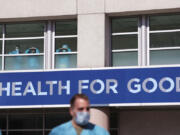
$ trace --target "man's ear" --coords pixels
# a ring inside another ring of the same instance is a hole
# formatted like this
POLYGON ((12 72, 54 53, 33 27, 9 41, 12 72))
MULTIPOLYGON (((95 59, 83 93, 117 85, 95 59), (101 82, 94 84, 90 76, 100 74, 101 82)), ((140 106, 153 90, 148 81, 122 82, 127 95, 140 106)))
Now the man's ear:
POLYGON ((74 112, 73 114, 73 108, 71 107, 70 106, 69 111, 71 116, 73 117, 74 112))

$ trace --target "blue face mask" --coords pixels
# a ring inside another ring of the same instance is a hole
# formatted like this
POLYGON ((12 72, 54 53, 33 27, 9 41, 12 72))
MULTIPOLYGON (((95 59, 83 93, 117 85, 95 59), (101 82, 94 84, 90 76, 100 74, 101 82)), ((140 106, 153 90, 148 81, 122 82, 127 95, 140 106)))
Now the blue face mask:
POLYGON ((89 118, 90 120, 90 116, 89 112, 78 112, 76 113, 75 122, 79 125, 83 126, 87 124, 88 124, 89 118))

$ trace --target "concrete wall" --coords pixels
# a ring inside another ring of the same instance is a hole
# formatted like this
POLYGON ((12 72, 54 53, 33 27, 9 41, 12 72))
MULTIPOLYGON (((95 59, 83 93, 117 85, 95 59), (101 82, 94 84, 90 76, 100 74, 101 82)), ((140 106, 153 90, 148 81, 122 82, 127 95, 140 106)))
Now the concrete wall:
POLYGON ((154 110, 152 111, 121 111, 119 114, 119 135, 179 135, 180 133, 180 127, 179 129, 180 121, 180 112, 177 110, 172 111, 168 110, 164 111, 158 111, 154 110))
POLYGON ((178 0, 105 0, 105 12, 108 13, 120 13, 129 12, 134 13, 138 12, 142 13, 155 12, 163 12, 169 10, 176 11, 180 11, 180 1, 178 0), (144 11, 148 11, 149 12, 144 12, 144 11))
POLYGON ((104 67, 105 65, 105 24, 105 15, 103 14, 85 14, 87 15, 81 14, 83 15, 78 15, 78 67, 87 67, 91 68, 94 67, 104 67))
POLYGON ((161 10, 164 11, 168 10, 169 11, 180 11, 180 1, 178 0, 1 0, 0 3, 1 6, 0 11, 0 21, 16 18, 38 18, 47 19, 47 17, 59 17, 72 15, 83 14, 105 13, 112 14, 116 13, 120 14, 125 13, 137 13, 135 12, 147 13, 144 11, 153 11, 151 12, 157 11, 161 12, 161 10))
MULTIPOLYGON (((76 9, 77 5, 76 0, 1 0, 0 3, 1 6, 0 11, 0 18, 3 19, 18 18, 22 18, 33 17, 31 18, 39 17, 47 17, 62 16, 66 15, 66 16, 70 15, 74 15, 78 12, 76 12, 77 8, 76 9)), ((45 19, 47 18, 43 18, 45 19)))

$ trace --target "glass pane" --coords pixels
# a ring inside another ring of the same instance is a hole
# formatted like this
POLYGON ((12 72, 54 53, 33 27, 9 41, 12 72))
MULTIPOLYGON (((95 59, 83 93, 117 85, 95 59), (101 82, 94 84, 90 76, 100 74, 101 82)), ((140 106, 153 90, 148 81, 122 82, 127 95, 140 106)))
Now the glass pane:
POLYGON ((41 131, 10 131, 9 130, 8 135, 43 135, 43 132, 41 131))
POLYGON ((174 32, 172 33, 151 33, 150 36, 150 46, 151 48, 164 47, 173 47, 180 46, 180 32, 174 32))
POLYGON ((5 53, 8 54, 12 54, 27 53, 43 53, 44 51, 44 40, 42 39, 35 39, 33 40, 6 40, 5 45, 5 53))
POLYGON ((57 38, 55 41, 55 45, 56 43, 55 48, 55 52, 76 52, 77 50, 77 38, 65 38, 61 39, 57 38))
POLYGON ((64 55, 55 55, 55 68, 76 68, 77 66, 77 55, 75 54, 66 54, 64 55))
POLYGON ((0 38, 2 38, 2 25, 0 25, 0 38))
POLYGON ((55 35, 77 35, 77 21, 75 20, 70 20, 72 21, 66 20, 68 21, 62 21, 56 22, 55 35))
POLYGON ((2 56, 0 56, 0 70, 2 70, 2 56))
POLYGON ((45 135, 50 135, 48 134, 52 131, 45 131, 45 135))
POLYGON ((6 131, 2 131, 2 135, 6 135, 7 134, 6 131))
POLYGON ((68 121, 72 118, 71 117, 68 113, 52 113, 50 114, 46 114, 45 117, 45 128, 47 129, 51 129, 56 126, 68 121))
POLYGON ((0 54, 2 54, 2 41, 0 39, 0 54))
POLYGON ((180 50, 157 50, 159 51, 155 50, 157 51, 150 51, 150 64, 152 65, 156 65, 171 64, 180 64, 180 50))
POLYGON ((120 18, 112 19, 112 33, 125 32, 137 32, 138 26, 138 18, 136 17, 132 17, 130 18, 120 18))
POLYGON ((114 130, 111 130, 110 128, 110 135, 118 135, 118 129, 114 130))
POLYGON ((6 128, 7 123, 6 120, 6 115, 0 115, 0 129, 6 129, 7 127, 6 128))
POLYGON ((5 70, 22 70, 31 69, 29 70, 34 69, 43 69, 43 56, 6 56, 5 59, 5 70))
POLYGON ((9 116, 9 129, 41 129, 43 126, 43 122, 42 115, 40 114, 19 114, 13 115, 14 114, 10 115, 9 116))
POLYGON ((116 53, 112 53, 112 65, 115 66, 133 66, 138 65, 138 59, 137 52, 120 52, 116 53))
POLYGON ((150 30, 161 30, 176 29, 180 29, 180 15, 176 15, 178 14, 174 15, 170 15, 154 16, 150 16, 150 30))
POLYGON ((110 129, 112 128, 115 129, 113 128, 118 128, 118 113, 117 113, 114 112, 110 114, 110 129))
POLYGON ((136 49, 138 46, 138 42, 137 35, 121 35, 119 36, 112 36, 112 48, 113 50, 122 49, 136 49))
POLYGON ((40 36, 44 36, 44 23, 20 23, 16 24, 6 24, 6 30, 5 37, 31 37, 40 36))

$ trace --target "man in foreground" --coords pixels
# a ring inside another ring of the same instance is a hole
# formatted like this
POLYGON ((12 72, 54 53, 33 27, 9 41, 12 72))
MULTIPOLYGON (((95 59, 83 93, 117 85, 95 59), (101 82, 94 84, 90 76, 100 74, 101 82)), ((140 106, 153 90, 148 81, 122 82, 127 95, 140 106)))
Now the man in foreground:
POLYGON ((103 128, 93 124, 89 122, 90 116, 90 104, 89 100, 87 96, 83 94, 77 94, 73 96, 70 102, 71 106, 70 109, 70 113, 72 117, 72 120, 63 124, 62 124, 58 126, 53 129, 52 130, 49 135, 109 135, 109 133, 103 128))

